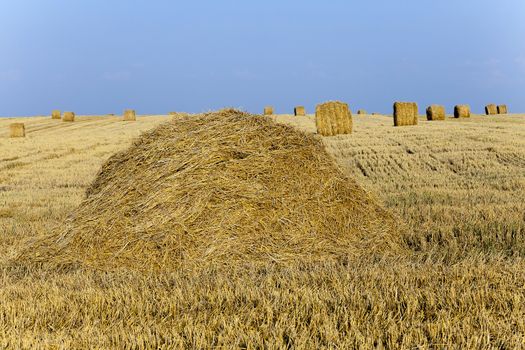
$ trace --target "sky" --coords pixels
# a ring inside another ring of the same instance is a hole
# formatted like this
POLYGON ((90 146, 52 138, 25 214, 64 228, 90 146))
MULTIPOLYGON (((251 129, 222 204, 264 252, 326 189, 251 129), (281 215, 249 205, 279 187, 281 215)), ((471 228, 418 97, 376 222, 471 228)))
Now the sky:
POLYGON ((481 112, 487 103, 507 104, 511 112, 525 112, 525 0, 325 0, 192 0, 0 0, 0 116, 47 115, 53 109, 69 110, 81 114, 122 113, 123 109, 132 108, 139 114, 164 114, 170 111, 201 112, 231 106, 259 114, 265 105, 273 105, 277 113, 292 113, 294 105, 304 105, 312 113, 316 104, 329 100, 340 100, 348 103, 352 111, 391 112, 393 101, 415 101, 420 107, 420 114, 428 104, 444 104, 450 114, 455 104, 470 104, 474 112, 481 112))

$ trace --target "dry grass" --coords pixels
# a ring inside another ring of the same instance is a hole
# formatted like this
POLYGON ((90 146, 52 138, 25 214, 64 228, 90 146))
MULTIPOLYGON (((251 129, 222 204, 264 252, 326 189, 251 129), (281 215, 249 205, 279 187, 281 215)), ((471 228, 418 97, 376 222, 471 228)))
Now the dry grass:
MULTIPOLYGON (((44 270, 1 269, 0 277, 0 348, 271 348, 470 348, 522 348, 525 341, 525 261, 525 171, 525 116, 510 115, 448 120, 442 123, 421 122, 417 128, 392 128, 390 116, 354 117, 354 134, 323 138, 328 150, 351 177, 376 195, 411 228, 403 237, 408 254, 404 256, 355 260, 298 267, 233 268, 228 274, 213 269, 203 272, 185 271, 162 275, 146 275, 125 271, 110 273, 79 271, 62 274, 44 270)), ((164 117, 139 117, 137 123, 123 124, 116 118, 79 117, 74 124, 56 124, 47 118, 24 118, 27 134, 25 139, 9 139, 7 125, 14 120, 0 120, 0 250, 0 264, 13 254, 18 242, 31 237, 40 237, 63 223, 70 210, 79 204, 86 188, 94 178, 101 164, 114 152, 124 149, 132 137, 158 124, 164 117)), ((310 132, 316 129, 314 117, 276 116, 272 118, 310 132)))

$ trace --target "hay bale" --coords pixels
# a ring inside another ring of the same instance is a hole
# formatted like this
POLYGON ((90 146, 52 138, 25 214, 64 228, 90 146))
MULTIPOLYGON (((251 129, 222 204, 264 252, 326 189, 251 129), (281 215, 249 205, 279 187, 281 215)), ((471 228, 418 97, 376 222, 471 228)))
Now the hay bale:
POLYGON ((63 227, 23 250, 16 260, 44 264, 50 268, 64 268, 75 266, 105 270, 124 269, 168 273, 182 269, 245 266, 301 266, 305 263, 322 263, 345 260, 360 254, 369 255, 399 252, 397 224, 387 212, 353 179, 344 174, 327 152, 321 140, 289 126, 278 124, 269 118, 231 110, 175 118, 142 135, 130 148, 111 157, 102 167, 97 177, 88 189, 84 200, 63 227))
POLYGON ((25 127, 24 123, 13 123, 9 125, 10 131, 10 137, 13 138, 21 137, 25 137, 25 127))
POLYGON ((358 110, 357 114, 360 115, 364 115, 368 114, 366 110, 361 109, 359 110, 358 110))
POLYGON ((168 115, 170 116, 174 116, 178 114, 178 112, 169 112, 168 115))
POLYGON ((304 106, 298 106, 294 108, 294 115, 297 116, 304 116, 306 115, 305 108, 304 106))
POLYGON ((61 111, 59 110, 53 110, 51 116, 52 119, 61 119, 61 111))
POLYGON ((123 121, 136 121, 136 114, 135 110, 129 109, 127 110, 125 110, 123 116, 123 121))
POLYGON ((353 122, 351 112, 347 104, 339 101, 332 101, 323 103, 316 106, 316 110, 315 117, 316 121, 317 133, 326 136, 334 136, 340 134, 350 134, 352 131, 353 122))
POLYGON ((264 108, 264 115, 269 116, 267 115, 272 115, 274 114, 274 110, 272 106, 267 106, 265 107, 264 108))
POLYGON ((69 122, 74 122, 75 118, 75 113, 73 112, 64 112, 63 114, 62 121, 69 122))
POLYGON ((470 106, 468 105, 456 105, 454 108, 454 117, 457 118, 470 118, 471 113, 470 110, 470 106))
POLYGON ((445 107, 441 105, 430 105, 426 110, 427 120, 431 121, 436 120, 445 120, 446 113, 445 111, 445 107))
POLYGON ((393 108, 394 108, 394 112, 393 116, 394 120, 394 126, 403 126, 418 125, 418 108, 417 103, 411 102, 395 102, 393 108))
POLYGON ((485 111, 486 115, 494 115, 498 114, 498 109, 496 105, 494 104, 488 104, 490 105, 485 106, 485 111))
POLYGON ((498 114, 507 114, 508 112, 507 106, 505 105, 498 105, 497 108, 498 114))

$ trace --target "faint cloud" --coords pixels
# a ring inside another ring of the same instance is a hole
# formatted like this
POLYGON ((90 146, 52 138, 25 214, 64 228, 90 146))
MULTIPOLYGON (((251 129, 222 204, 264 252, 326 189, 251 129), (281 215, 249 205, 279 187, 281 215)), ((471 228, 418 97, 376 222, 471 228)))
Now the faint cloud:
POLYGON ((117 71, 113 72, 108 72, 104 73, 102 77, 104 80, 113 81, 126 81, 131 79, 132 75, 133 74, 129 71, 117 71))

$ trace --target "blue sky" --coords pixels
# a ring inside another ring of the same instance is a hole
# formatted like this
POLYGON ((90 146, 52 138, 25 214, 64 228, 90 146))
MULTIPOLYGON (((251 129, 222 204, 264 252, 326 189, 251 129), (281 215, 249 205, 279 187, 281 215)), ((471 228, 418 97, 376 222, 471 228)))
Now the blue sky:
POLYGON ((507 103, 513 112, 525 112, 525 0, 379 0, 373 1, 313 0, 199 0, 193 1, 139 0, 0 0, 0 116, 47 114, 53 109, 72 110, 79 114, 121 113, 124 108, 134 108, 139 113, 164 113, 174 110, 197 112, 231 106, 259 113, 266 104, 274 105, 278 113, 292 112, 295 105, 305 105, 310 112, 316 103, 336 99, 348 102, 353 110, 363 108, 369 111, 390 112, 395 100, 417 101, 421 109, 432 103, 444 104, 450 113, 454 104, 467 103, 478 113, 486 103, 507 103))

